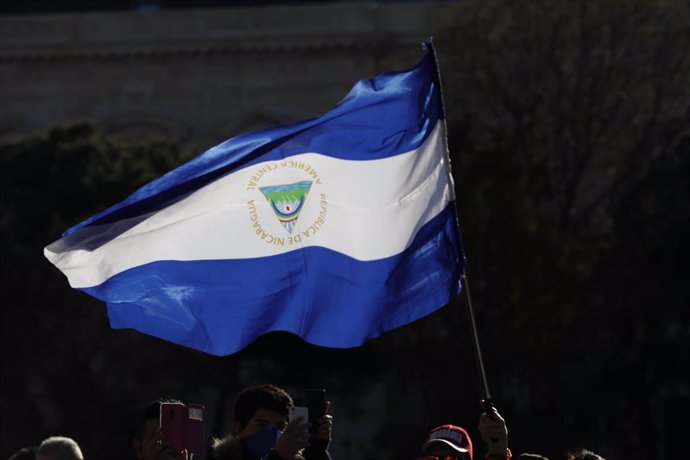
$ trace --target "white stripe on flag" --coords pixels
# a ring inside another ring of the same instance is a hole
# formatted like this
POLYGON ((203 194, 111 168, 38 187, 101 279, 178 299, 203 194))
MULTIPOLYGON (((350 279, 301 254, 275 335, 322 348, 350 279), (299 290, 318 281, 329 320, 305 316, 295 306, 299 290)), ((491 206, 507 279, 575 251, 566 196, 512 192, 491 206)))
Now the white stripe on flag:
POLYGON ((398 254, 408 247, 418 230, 443 210, 454 197, 448 173, 444 121, 438 120, 433 132, 418 149, 383 159, 367 161, 342 160, 314 153, 307 153, 272 162, 259 163, 225 176, 149 217, 123 232, 127 222, 87 227, 47 247, 44 255, 67 276, 72 287, 83 288, 98 285, 120 272, 155 261, 166 260, 186 261, 254 258, 285 253, 302 247, 317 246, 325 247, 362 261, 378 260, 398 254), (304 181, 312 181, 304 207, 292 232, 283 227, 258 187, 304 181))

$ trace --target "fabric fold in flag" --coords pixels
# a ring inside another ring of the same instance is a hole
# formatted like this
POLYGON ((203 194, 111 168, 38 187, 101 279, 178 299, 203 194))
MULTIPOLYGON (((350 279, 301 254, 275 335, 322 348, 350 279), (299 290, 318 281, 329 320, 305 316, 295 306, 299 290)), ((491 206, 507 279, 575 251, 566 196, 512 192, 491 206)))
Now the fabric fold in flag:
POLYGON ((344 348, 357 346, 385 332, 424 317, 447 304, 461 289, 459 281, 464 261, 457 222, 440 91, 433 54, 427 53, 417 65, 405 71, 387 73, 357 83, 343 101, 323 116, 298 123, 256 131, 231 138, 136 191, 128 198, 66 231, 61 239, 44 248, 45 257, 66 275, 71 286, 105 301, 112 328, 129 328, 218 356, 235 353, 265 333, 285 330, 319 346, 344 348))

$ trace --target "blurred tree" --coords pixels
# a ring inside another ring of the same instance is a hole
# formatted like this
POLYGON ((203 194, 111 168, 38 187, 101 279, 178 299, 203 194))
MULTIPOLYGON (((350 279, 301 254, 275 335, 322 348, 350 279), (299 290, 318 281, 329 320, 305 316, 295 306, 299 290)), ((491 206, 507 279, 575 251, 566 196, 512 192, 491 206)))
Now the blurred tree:
MULTIPOLYGON (((74 124, 51 128, 47 133, 0 145, 0 231, 2 235, 2 341, 3 385, 2 438, 18 442, 16 446, 34 444, 57 430, 78 433, 87 453, 125 455, 129 453, 116 450, 128 446, 119 439, 103 440, 99 434, 105 432, 116 433, 125 421, 122 406, 142 392, 142 382, 157 378, 162 368, 177 371, 170 358, 157 353, 160 347, 145 347, 139 334, 124 334, 121 341, 110 340, 104 333, 109 327, 102 303, 69 288, 63 276, 42 257, 42 248, 59 237, 66 228, 122 199, 137 187, 179 164, 185 156, 176 144, 162 140, 123 144, 108 138, 88 124, 74 124)), ((175 378, 170 385, 182 385, 185 380, 175 378)))
POLYGON ((660 439, 648 435, 669 428, 651 424, 661 418, 650 412, 650 397, 679 381, 678 361, 671 357, 667 373, 656 369, 660 351, 671 344, 688 346, 688 333, 680 321, 688 304, 688 290, 673 280, 688 270, 664 248, 688 249, 681 236, 688 224, 688 182, 687 149, 681 141, 690 128, 690 56, 687 8, 679 3, 652 0, 614 1, 540 1, 526 2, 466 0, 449 17, 448 33, 437 37, 448 115, 450 145, 459 189, 459 203, 476 306, 493 389, 513 425, 511 438, 518 448, 541 450, 554 455, 583 442, 616 458, 659 458, 660 439), (629 420, 611 427, 611 414, 626 414, 629 420), (651 366, 649 377, 641 378, 640 371, 651 366))

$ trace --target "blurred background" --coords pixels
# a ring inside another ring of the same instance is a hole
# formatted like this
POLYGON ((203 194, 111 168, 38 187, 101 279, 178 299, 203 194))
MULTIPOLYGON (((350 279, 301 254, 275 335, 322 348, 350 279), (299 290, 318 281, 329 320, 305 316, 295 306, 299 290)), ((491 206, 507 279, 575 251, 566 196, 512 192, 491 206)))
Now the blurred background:
POLYGON ((131 458, 131 428, 137 408, 160 395, 206 404, 208 437, 230 433, 233 395, 249 384, 271 382, 287 388, 299 404, 307 388, 326 387, 336 424, 331 451, 335 460, 412 459, 432 427, 449 422, 470 429, 478 459, 484 452, 476 429, 481 395, 464 299, 460 298, 430 316, 350 350, 318 348, 284 332, 265 336, 234 356, 213 357, 128 330, 111 330, 104 304, 70 287, 63 275, 42 257, 42 249, 70 226, 120 200, 144 184, 221 141, 245 131, 317 116, 336 104, 357 80, 414 65, 422 55, 420 42, 434 35, 444 85, 451 152, 472 295, 490 388, 509 429, 512 452, 537 452, 559 460, 567 450, 585 446, 610 459, 686 459, 685 419, 690 410, 688 258, 690 207, 690 12, 687 2, 656 0, 329 1, 312 2, 139 0, 121 1, 3 1, 0 5, 0 63, 1 397, 0 457, 56 434, 74 437, 90 459, 131 458))

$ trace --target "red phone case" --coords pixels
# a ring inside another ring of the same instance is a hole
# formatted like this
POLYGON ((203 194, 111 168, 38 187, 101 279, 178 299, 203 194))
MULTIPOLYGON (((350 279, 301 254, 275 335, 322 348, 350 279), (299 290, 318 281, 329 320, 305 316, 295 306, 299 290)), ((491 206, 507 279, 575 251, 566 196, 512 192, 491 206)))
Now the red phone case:
POLYGON ((205 411, 205 406, 198 404, 188 404, 187 406, 189 411, 188 430, 188 438, 187 447, 190 452, 201 454, 204 452, 205 442, 205 423, 204 419, 205 411))
POLYGON ((182 452, 187 446, 189 412, 188 408, 183 404, 179 403, 161 403, 160 422, 163 435, 163 442, 169 445, 174 452, 182 452))

